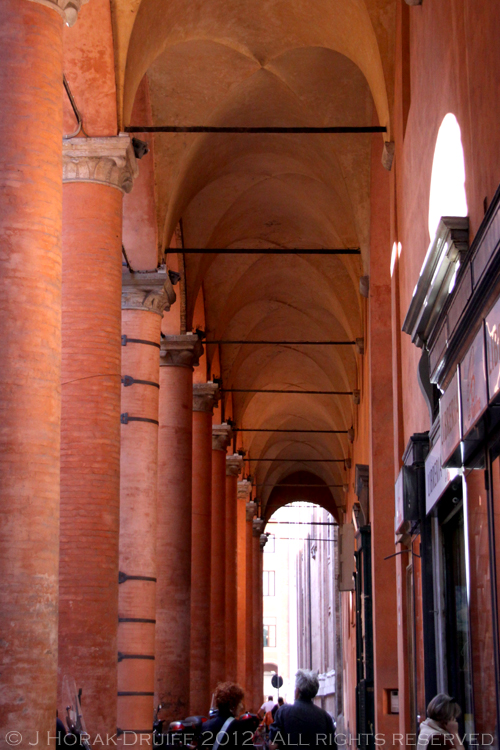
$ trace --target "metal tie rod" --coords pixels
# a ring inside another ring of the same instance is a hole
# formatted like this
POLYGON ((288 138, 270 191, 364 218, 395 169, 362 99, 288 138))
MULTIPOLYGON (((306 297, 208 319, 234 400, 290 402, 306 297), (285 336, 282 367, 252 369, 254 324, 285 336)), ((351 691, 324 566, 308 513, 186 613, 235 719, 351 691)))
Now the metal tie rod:
POLYGON ((292 341, 280 341, 258 340, 204 340, 203 343, 207 345, 216 344, 220 345, 224 344, 235 345, 290 345, 288 346, 297 345, 328 346, 356 345, 356 340, 344 341, 307 341, 302 340, 292 341))
POLYGON ((353 391, 331 391, 309 390, 297 390, 275 389, 248 389, 226 388, 222 388, 221 391, 229 393, 260 393, 283 394, 294 394, 317 395, 353 395, 353 391))
POLYGON ((316 459, 294 458, 245 458, 244 461, 259 462, 264 462, 291 461, 301 463, 307 462, 308 463, 314 462, 325 463, 343 463, 349 460, 344 458, 340 459, 316 459))
POLYGON ((276 484, 258 484, 252 485, 257 488, 264 487, 269 487, 278 488, 283 487, 306 488, 342 488, 345 486, 342 484, 330 484, 326 485, 318 484, 283 484, 280 483, 276 484))
POLYGON ((386 133, 388 129, 384 126, 333 126, 319 127, 297 126, 288 127, 272 126, 243 127, 235 126, 182 126, 168 125, 146 126, 140 125, 125 127, 125 132, 130 133, 207 133, 264 134, 315 134, 386 133))
POLYGON ((261 428, 233 428, 233 432, 247 432, 270 433, 298 433, 321 434, 347 434, 349 430, 325 430, 303 429, 283 429, 261 428))
POLYGON ((181 252, 192 254, 235 254, 239 255, 244 254, 275 255, 361 255, 361 248, 345 248, 323 249, 298 249, 288 250, 252 249, 226 249, 206 248, 202 249, 188 248, 183 248, 181 252))
POLYGON ((283 524, 292 525, 311 525, 330 526, 334 526, 338 524, 331 522, 317 522, 313 521, 309 522, 291 521, 267 521, 266 525, 273 524, 279 525, 283 524))

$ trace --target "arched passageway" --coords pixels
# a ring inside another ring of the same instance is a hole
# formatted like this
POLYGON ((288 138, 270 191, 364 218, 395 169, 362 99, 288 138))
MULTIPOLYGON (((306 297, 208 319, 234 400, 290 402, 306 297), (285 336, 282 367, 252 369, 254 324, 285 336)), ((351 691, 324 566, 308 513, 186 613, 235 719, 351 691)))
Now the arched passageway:
MULTIPOLYGON (((249 707, 257 710, 263 698, 263 597, 266 526, 290 504, 313 504, 338 525, 337 568, 327 581, 340 603, 343 644, 333 667, 342 671, 342 721, 347 735, 382 733, 388 748, 399 744, 393 737, 415 732, 428 700, 439 689, 459 694, 468 729, 494 733, 499 713, 497 497, 498 419, 499 176, 498 4, 452 0, 108 0, 3 0, 0 4, 0 334, 0 563, 1 747, 17 731, 23 748, 52 733, 55 713, 66 714, 66 683, 82 689, 85 718, 91 737, 150 737, 153 712, 165 721, 208 712, 214 687, 223 679, 242 683, 249 707), (469 650, 467 666, 460 668, 460 638, 469 650), (461 493, 454 494, 456 476, 447 469, 461 471, 461 493), (456 640, 444 638, 450 621, 456 640)), ((309 548, 297 570, 303 578, 322 555, 309 548)), ((321 665, 328 681, 330 658, 321 665)))

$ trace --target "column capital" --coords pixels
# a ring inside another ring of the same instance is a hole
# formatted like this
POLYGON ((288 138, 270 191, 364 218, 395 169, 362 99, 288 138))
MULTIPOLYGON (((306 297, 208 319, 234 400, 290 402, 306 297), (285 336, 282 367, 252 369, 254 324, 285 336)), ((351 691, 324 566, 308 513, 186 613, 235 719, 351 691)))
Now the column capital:
POLYGON ((253 524, 253 519, 257 512, 258 507, 256 502, 251 500, 246 503, 246 521, 248 522, 252 522, 253 524))
POLYGON ((87 138, 77 137, 63 140, 63 182, 89 182, 102 184, 119 189, 125 193, 131 192, 134 180, 138 175, 139 170, 131 139, 128 134, 122 133, 118 136, 104 137, 91 137, 87 138))
POLYGON ((236 477, 240 474, 243 468, 243 457, 238 454, 234 454, 226 457, 226 476, 236 477))
POLYGON ((238 499, 244 499, 245 503, 250 498, 252 490, 252 485, 251 481, 247 480, 242 480, 237 483, 237 495, 238 499))
POLYGON ((90 0, 31 0, 57 11, 61 15, 67 26, 72 27, 76 22, 79 11, 82 5, 87 3, 90 0))
POLYGON ((160 361, 160 366, 186 367, 190 369, 198 365, 199 359, 203 353, 203 346, 200 340, 196 334, 189 333, 182 335, 167 335, 161 338, 160 361))
POLYGON ((259 538, 259 540, 264 528, 265 524, 264 519, 258 517, 253 519, 252 524, 252 533, 254 538, 259 538))
POLYGON ((231 426, 225 423, 220 425, 212 425, 212 449, 215 450, 225 451, 231 441, 233 433, 231 426))
POLYGON ((176 299, 176 295, 168 274, 163 272, 149 273, 131 273, 127 270, 122 272, 122 309, 132 309, 153 312, 163 316, 163 312, 169 309, 176 299))
POLYGON ((219 386, 210 381, 206 383, 193 383, 193 411, 198 412, 212 412, 215 404, 217 403, 220 397, 219 386))

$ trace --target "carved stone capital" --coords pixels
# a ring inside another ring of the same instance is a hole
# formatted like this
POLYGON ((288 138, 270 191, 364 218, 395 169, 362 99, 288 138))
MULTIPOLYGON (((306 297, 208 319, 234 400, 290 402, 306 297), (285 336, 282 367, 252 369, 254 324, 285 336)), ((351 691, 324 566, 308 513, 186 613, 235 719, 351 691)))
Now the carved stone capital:
POLYGON ((61 15, 68 27, 73 26, 77 19, 79 11, 82 5, 87 3, 90 0, 31 0, 33 1, 55 10, 61 15))
POLYGON ((193 411, 199 412, 212 413, 214 406, 218 401, 220 397, 219 386, 211 381, 206 383, 197 383, 193 384, 193 411))
POLYGON ((231 441, 233 433, 230 425, 226 424, 212 425, 212 449, 215 450, 225 451, 231 441))
POLYGON ((161 339, 160 362, 160 366, 187 367, 191 369, 199 364, 199 360, 203 353, 203 346, 197 335, 190 333, 183 335, 168 335, 161 339))
POLYGON ((254 518, 252 522, 252 533, 254 538, 260 538, 264 528, 265 524, 264 520, 260 518, 254 518))
POLYGON ((132 309, 153 312, 163 316, 163 312, 169 309, 176 299, 176 295, 169 277, 168 273, 131 273, 127 270, 122 273, 122 309, 132 309))
POLYGON ((63 182, 89 182, 102 184, 119 189, 125 193, 129 193, 132 189, 134 181, 138 174, 138 165, 134 152, 131 139, 128 134, 121 134, 117 136, 85 138, 80 137, 63 140, 63 182))
POLYGON ((238 454, 234 454, 226 457, 226 476, 237 477, 241 472, 243 468, 243 457, 238 454))
POLYGON ((246 503, 251 495, 252 489, 252 485, 251 481, 246 480, 242 480, 237 483, 237 495, 238 499, 244 499, 246 503))
POLYGON ((254 501, 248 501, 246 504, 246 521, 249 522, 253 522, 253 519, 257 512, 257 503, 254 501))

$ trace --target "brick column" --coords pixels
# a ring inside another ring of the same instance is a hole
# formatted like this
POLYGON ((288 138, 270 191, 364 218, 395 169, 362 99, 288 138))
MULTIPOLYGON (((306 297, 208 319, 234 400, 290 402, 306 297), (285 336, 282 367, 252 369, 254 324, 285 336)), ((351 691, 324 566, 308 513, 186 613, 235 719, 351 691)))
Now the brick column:
POLYGON ((160 364, 157 532, 157 557, 155 679, 156 704, 164 706, 161 716, 167 722, 188 716, 190 711, 190 643, 191 597, 192 452, 193 367, 197 365, 204 348, 196 335, 170 335, 162 338, 160 364))
POLYGON ((212 453, 212 417, 214 402, 217 397, 218 387, 215 383, 208 383, 193 385, 193 460, 192 483, 192 527, 191 618, 190 713, 194 715, 207 714, 210 706, 210 603, 211 581, 211 509, 212 453))
POLYGON ((263 699, 263 621, 262 610, 263 606, 262 599, 262 555, 260 547, 260 539, 263 526, 263 520, 254 517, 252 532, 252 556, 253 578, 253 615, 252 619, 253 625, 253 687, 254 703, 257 710, 262 705, 263 699))
POLYGON ((236 678, 239 684, 246 690, 246 631, 247 611, 246 586, 246 507, 252 491, 251 481, 244 480, 237 483, 236 531, 237 539, 237 640, 236 678))
POLYGON ((210 687, 211 693, 218 683, 225 680, 226 635, 225 630, 225 514, 226 492, 226 449, 231 442, 232 432, 230 425, 212 425, 212 505, 211 528, 211 653, 210 687))
POLYGON ((120 467, 121 315, 122 260, 121 254, 122 194, 131 190, 137 167, 129 136, 104 138, 74 138, 63 143, 63 274, 62 297, 62 388, 59 643, 59 707, 64 710, 65 697, 61 688, 65 676, 72 677, 83 690, 84 715, 90 735, 116 733, 117 677, 118 570, 120 467))
MULTIPOLYGON (((0 96, 2 111, 0 122, 0 325, 2 332, 0 383, 0 654, 1 665, 0 722, 2 739, 9 730, 23 733, 26 743, 36 741, 35 729, 43 736, 53 731, 56 706, 60 426, 62 159, 62 62, 63 8, 56 2, 37 3, 24 0, 3 0, 0 4, 0 96)), ((75 21, 80 2, 74 2, 66 17, 69 22, 75 21)))
POLYGON ((255 665, 254 644, 253 631, 253 612, 254 608, 253 599, 253 559, 252 552, 253 544, 252 539, 253 519, 257 511, 257 503, 251 500, 246 503, 245 551, 246 558, 245 581, 246 610, 245 633, 245 654, 246 664, 245 668, 246 676, 246 707, 253 712, 257 712, 261 704, 256 706, 254 702, 254 690, 253 677, 255 665))
POLYGON ((234 682, 237 677, 237 491, 238 477, 243 467, 243 457, 237 454, 226 457, 226 511, 225 515, 226 533, 225 593, 226 645, 226 678, 234 682))
POLYGON ((130 274, 127 270, 122 277, 122 375, 119 567, 118 686, 117 722, 120 734, 127 731, 141 733, 151 731, 154 702, 154 668, 156 600, 156 505, 157 495, 160 329, 163 313, 175 300, 175 294, 167 273, 152 273, 130 274))

